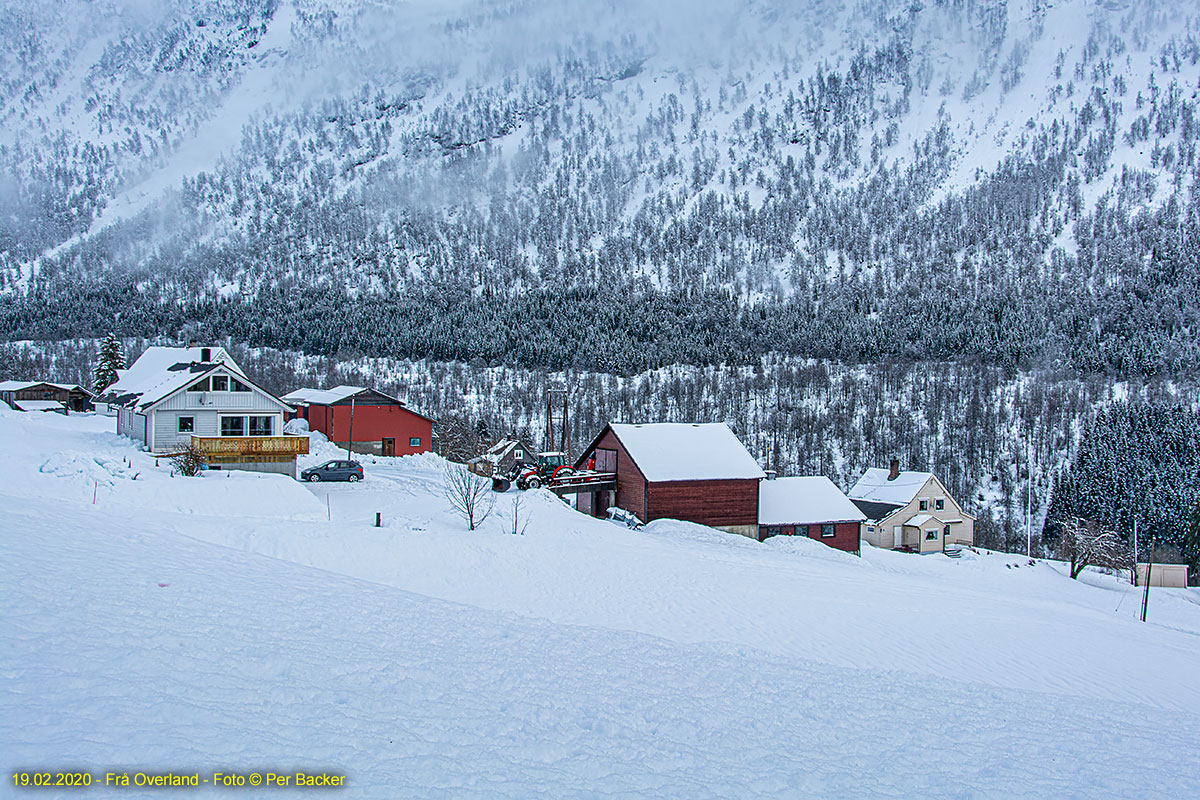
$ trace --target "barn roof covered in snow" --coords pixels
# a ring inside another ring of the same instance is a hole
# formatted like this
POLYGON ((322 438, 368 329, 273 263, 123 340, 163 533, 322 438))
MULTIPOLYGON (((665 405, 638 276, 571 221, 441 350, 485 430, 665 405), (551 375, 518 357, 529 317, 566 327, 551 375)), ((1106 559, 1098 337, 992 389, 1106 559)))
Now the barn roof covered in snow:
POLYGON ((889 480, 890 470, 879 468, 869 468, 850 491, 848 496, 853 499, 904 506, 911 502, 920 490, 934 476, 929 472, 901 471, 894 480, 889 480))
POLYGON ((329 389, 301 388, 287 394, 282 399, 291 403, 302 404, 330 405, 366 391, 366 387, 344 385, 340 385, 329 389))
POLYGON ((865 515, 834 483, 824 476, 801 476, 762 481, 759 485, 759 523, 765 525, 814 524, 832 522, 860 522, 866 519, 865 515))
POLYGON ((635 424, 612 423, 609 427, 649 482, 659 482, 693 480, 760 479, 766 474, 725 423, 669 423, 635 424))
POLYGON ((6 380, 0 382, 0 392, 14 392, 21 391, 41 386, 51 387, 67 391, 80 391, 92 396, 92 393, 86 388, 76 384, 69 385, 44 381, 30 381, 6 380))

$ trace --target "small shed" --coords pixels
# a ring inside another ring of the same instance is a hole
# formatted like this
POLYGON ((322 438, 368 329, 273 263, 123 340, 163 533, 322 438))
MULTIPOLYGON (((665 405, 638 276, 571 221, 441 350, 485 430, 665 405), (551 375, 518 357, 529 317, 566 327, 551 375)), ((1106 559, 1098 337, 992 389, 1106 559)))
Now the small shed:
POLYGON ((1136 585, 1145 587, 1147 572, 1149 571, 1151 587, 1178 588, 1186 588, 1188 584, 1188 566, 1184 564, 1173 564, 1165 563, 1159 564, 1137 563, 1137 578, 1136 585))
POLYGON ((526 442, 517 437, 510 437, 498 441, 483 454, 468 461, 468 468, 475 474, 489 478, 499 475, 507 475, 519 464, 533 464, 536 460, 536 453, 526 442))
POLYGON ((759 540, 778 535, 807 536, 829 546, 849 552, 859 553, 860 547, 860 531, 866 516, 834 483, 824 476, 803 476, 765 480, 759 484, 759 540))
POLYGON ((631 512, 644 523, 664 517, 695 522, 753 538, 758 536, 758 483, 765 473, 725 423, 672 423, 634 424, 610 423, 586 447, 574 466, 580 469, 591 468, 601 472, 616 473, 616 491, 577 495, 578 509, 602 517, 611 505, 631 512))

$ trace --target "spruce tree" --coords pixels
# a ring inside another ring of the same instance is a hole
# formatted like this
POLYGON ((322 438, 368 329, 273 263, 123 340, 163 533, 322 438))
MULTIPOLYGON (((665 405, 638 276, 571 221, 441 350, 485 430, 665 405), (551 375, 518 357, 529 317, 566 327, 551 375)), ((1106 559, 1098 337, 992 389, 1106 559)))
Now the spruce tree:
POLYGON ((114 333, 110 333, 101 343, 97 362, 94 372, 94 391, 99 393, 118 380, 117 370, 126 368, 123 346, 114 333))

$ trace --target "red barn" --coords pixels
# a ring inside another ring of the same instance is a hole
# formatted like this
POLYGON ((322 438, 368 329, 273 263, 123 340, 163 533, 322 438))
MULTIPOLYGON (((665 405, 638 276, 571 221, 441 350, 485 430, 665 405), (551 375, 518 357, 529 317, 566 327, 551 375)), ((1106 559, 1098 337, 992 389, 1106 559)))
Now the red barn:
POLYGON ((759 481, 766 475, 725 423, 697 424, 680 423, 628 424, 614 423, 607 425, 577 460, 576 467, 616 473, 617 491, 578 495, 578 509, 602 517, 609 506, 617 506, 633 513, 644 522, 662 518, 686 520, 757 538, 758 526, 759 481))
POLYGON ((759 540, 778 535, 808 536, 834 548, 856 553, 860 552, 860 538, 861 524, 867 519, 859 508, 825 476, 786 477, 763 481, 759 488, 759 540))
POLYGON ((303 388, 286 395, 283 400, 297 409, 295 416, 307 420, 310 430, 319 431, 335 444, 359 453, 387 456, 399 456, 431 451, 433 420, 408 408, 404 402, 372 389, 344 385, 326 390, 303 388))

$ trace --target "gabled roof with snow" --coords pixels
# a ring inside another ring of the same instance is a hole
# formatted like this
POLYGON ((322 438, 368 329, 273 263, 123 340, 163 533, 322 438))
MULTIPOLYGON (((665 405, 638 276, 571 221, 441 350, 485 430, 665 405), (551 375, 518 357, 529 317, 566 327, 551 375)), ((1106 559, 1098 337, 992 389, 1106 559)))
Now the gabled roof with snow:
POLYGON ((329 405, 341 401, 365 391, 367 387, 340 385, 329 389, 300 388, 284 396, 283 400, 291 403, 329 405))
POLYGON ((485 461, 494 465, 498 464, 514 450, 517 449, 527 450, 520 441, 511 439, 502 439, 496 443, 483 454, 471 460, 472 463, 485 461))
POLYGON ((801 476, 762 481, 759 485, 759 524, 766 525, 814 524, 833 522, 860 522, 867 519, 856 505, 830 480, 824 476, 801 476))
POLYGON ((929 472, 902 471, 894 480, 887 480, 890 473, 889 469, 869 468, 848 493, 850 498, 880 503, 885 503, 903 506, 911 502, 920 490, 934 476, 929 472))
POLYGON ((57 388, 66 391, 78 390, 91 395, 92 393, 84 387, 77 385, 71 385, 55 383, 47 381, 28 381, 6 380, 0 382, 0 392, 10 391, 12 392, 21 391, 39 386, 47 386, 57 388))
POLYGON ((624 424, 611 423, 610 428, 648 481, 659 482, 693 480, 760 479, 766 474, 725 423, 690 424, 686 423, 624 424))
POLYGON ((96 400, 106 404, 145 409, 219 369, 226 370, 259 392, 281 402, 249 380, 234 361, 220 348, 206 348, 194 347, 182 348, 154 346, 149 348, 127 369, 118 371, 118 380, 104 391, 96 400), (210 361, 201 361, 205 349, 209 350, 210 361))

